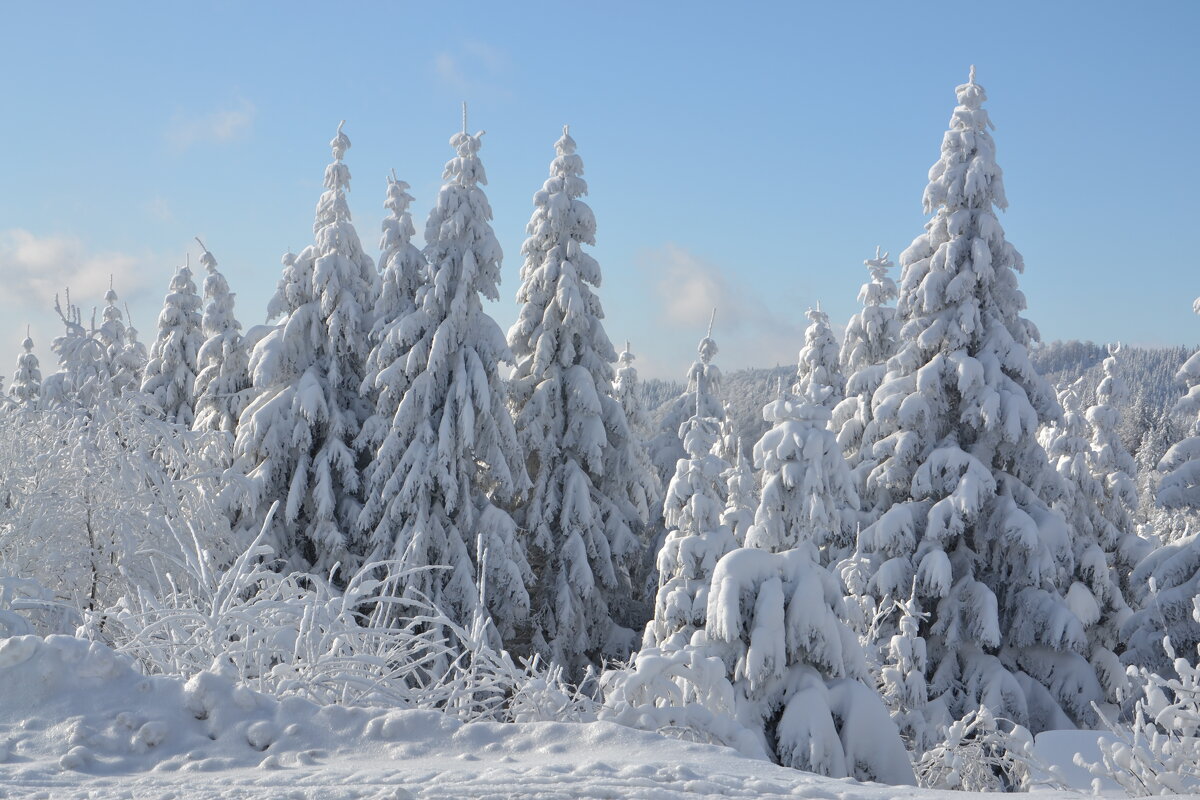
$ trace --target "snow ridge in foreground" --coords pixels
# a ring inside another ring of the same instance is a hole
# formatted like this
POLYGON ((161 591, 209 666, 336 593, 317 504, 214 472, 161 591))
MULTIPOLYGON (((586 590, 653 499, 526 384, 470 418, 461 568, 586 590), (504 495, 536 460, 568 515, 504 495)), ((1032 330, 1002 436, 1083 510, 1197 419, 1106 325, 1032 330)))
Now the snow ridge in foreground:
POLYGON ((99 643, 64 636, 0 638, 0 797, 236 798, 295 798, 397 800, 408 798, 623 798, 769 797, 868 798, 953 795, 823 778, 743 757, 728 749, 670 739, 609 723, 461 723, 437 712, 320 706, 299 698, 276 699, 240 685, 218 666, 189 680, 139 675, 131 661, 99 643))

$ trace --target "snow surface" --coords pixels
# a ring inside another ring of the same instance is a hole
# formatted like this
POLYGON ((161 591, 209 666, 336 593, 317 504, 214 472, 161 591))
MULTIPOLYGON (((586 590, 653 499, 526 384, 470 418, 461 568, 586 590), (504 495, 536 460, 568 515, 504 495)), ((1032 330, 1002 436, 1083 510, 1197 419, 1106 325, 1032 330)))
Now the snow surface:
MULTIPOLYGON (((74 638, 21 636, 0 641, 0 798, 160 798, 166 800, 205 798, 298 798, 392 800, 407 798, 699 798, 801 797, 850 800, 892 797, 963 797, 955 794, 823 778, 741 756, 729 749, 666 738, 611 723, 461 723, 437 712, 316 706, 298 698, 279 700, 241 687, 218 670, 201 674, 189 681, 140 675, 128 660, 100 644, 74 638)), ((1036 792, 1032 797, 1048 798, 1056 793, 1036 792)))

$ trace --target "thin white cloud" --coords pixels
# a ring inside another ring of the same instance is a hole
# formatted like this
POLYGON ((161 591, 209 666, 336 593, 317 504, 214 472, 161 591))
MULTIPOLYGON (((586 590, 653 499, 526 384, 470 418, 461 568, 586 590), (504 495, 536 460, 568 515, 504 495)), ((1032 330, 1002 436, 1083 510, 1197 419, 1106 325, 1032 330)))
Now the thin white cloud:
POLYGON ((234 106, 201 114, 186 112, 177 113, 171 121, 167 131, 167 138, 170 144, 177 149, 184 150, 199 144, 223 144, 245 136, 252 127, 256 114, 256 108, 251 102, 242 98, 234 106))
POLYGON ((438 52, 433 61, 433 72, 444 86, 459 94, 468 95, 484 94, 506 96, 510 92, 503 83, 510 61, 505 52, 485 43, 477 41, 466 41, 453 50, 438 52))
POLYGON ((643 274, 660 274, 655 287, 665 322, 675 328, 693 331, 699 336, 703 334, 716 308, 715 337, 730 366, 768 366, 793 362, 803 339, 805 321, 802 309, 792 317, 783 317, 771 309, 765 302, 727 274, 720 266, 701 258, 679 245, 669 244, 640 254, 643 274))
POLYGON ((123 253, 89 253, 78 238, 62 235, 39 236, 25 229, 10 229, 0 232, 0 303, 13 307, 50 308, 56 294, 69 287, 74 298, 91 300, 100 298, 109 286, 110 278, 123 297, 143 287, 148 276, 154 274, 148 267, 146 259, 123 253))

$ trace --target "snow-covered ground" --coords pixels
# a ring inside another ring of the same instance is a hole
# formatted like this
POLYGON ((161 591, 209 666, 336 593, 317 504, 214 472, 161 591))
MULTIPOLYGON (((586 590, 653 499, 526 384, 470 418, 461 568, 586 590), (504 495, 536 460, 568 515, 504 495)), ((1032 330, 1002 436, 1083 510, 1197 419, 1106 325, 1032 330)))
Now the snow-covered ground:
POLYGON ((780 797, 841 798, 964 797, 960 794, 871 785, 819 777, 740 756, 730 749, 681 741, 609 723, 461 723, 437 712, 321 707, 296 698, 281 700, 242 687, 218 671, 203 673, 189 681, 140 675, 127 660, 102 645, 73 638, 24 636, 0 640, 0 797, 9 798, 306 798, 324 800, 424 798, 616 798, 780 797))

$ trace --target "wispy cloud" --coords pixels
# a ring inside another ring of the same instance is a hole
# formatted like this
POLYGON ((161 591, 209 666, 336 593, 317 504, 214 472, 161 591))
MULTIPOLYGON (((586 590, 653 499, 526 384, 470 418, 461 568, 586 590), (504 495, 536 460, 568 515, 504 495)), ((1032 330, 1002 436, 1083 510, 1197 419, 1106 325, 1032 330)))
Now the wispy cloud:
POLYGON ((716 309, 716 338, 732 364, 765 366, 794 360, 803 337, 803 312, 798 312, 792 317, 781 316, 718 265, 702 258, 676 244, 670 244, 642 253, 640 257, 644 271, 661 275, 655 287, 665 320, 672 327, 688 329, 701 335, 716 309))
POLYGON ((232 106, 205 113, 179 112, 172 119, 167 131, 168 142, 177 149, 184 150, 200 144, 223 144, 245 136, 251 130, 256 114, 256 107, 243 97, 232 106))
POLYGON ((510 92, 504 84, 505 74, 509 69, 510 59, 504 51, 479 41, 466 41, 451 51, 441 51, 434 57, 433 72, 444 86, 458 93, 468 95, 485 93, 506 96, 510 92))
POLYGON ((22 228, 0 231, 0 304, 38 309, 51 307, 55 294, 69 287, 74 297, 84 301, 100 298, 108 287, 110 278, 123 296, 143 287, 149 275, 155 274, 148 267, 146 259, 123 253, 89 253, 78 238, 62 235, 39 236, 22 228))

